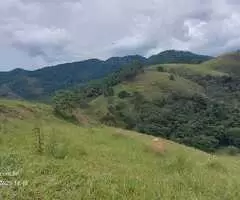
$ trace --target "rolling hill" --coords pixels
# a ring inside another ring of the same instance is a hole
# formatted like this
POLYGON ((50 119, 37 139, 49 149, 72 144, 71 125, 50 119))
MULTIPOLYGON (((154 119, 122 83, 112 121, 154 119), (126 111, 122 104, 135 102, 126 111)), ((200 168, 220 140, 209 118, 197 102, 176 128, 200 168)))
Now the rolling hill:
POLYGON ((240 148, 239 138, 240 128, 240 80, 237 73, 232 73, 239 68, 229 57, 225 61, 225 56, 220 56, 215 59, 199 64, 161 64, 142 68, 138 66, 129 70, 123 70, 84 88, 61 95, 56 99, 55 106, 57 113, 66 117, 74 119, 76 108, 80 109, 79 112, 91 117, 100 122, 111 126, 125 128, 152 135, 162 137, 209 152, 213 152, 231 149, 235 149, 237 153, 240 148), (229 67, 228 71, 222 68, 222 63, 226 63, 229 67), (219 63, 213 67, 212 63, 219 63))
POLYGON ((220 71, 228 74, 231 76, 240 76, 240 51, 238 51, 236 52, 229 53, 218 57, 218 58, 211 61, 205 62, 204 65, 211 69, 220 71))
MULTIPOLYGON (((205 62, 203 62, 200 64, 189 64, 183 63, 185 64, 180 64, 176 62, 175 64, 161 64, 161 66, 165 67, 172 71, 169 72, 178 73, 183 76, 190 75, 190 76, 194 75, 207 76, 205 75, 220 76, 225 76, 223 75, 234 77, 239 77, 240 75, 240 51, 235 51, 237 52, 226 53, 228 54, 221 55, 215 58, 205 62)), ((155 65, 149 66, 154 69, 155 68, 159 66, 159 64, 155 65)))
POLYGON ((1 180, 0 195, 2 199, 30 200, 35 199, 57 200, 70 199, 121 199, 125 200, 150 199, 158 199, 167 200, 171 199, 186 200, 196 199, 201 200, 229 199, 236 200, 240 199, 240 162, 239 157, 219 156, 209 154, 163 139, 140 134, 136 132, 87 123, 82 126, 78 126, 55 117, 52 108, 43 104, 32 104, 21 101, 0 100, 1 125, 0 134, 0 156, 1 180))
MULTIPOLYGON (((140 63, 131 64, 117 70, 105 77, 91 82, 81 87, 60 92, 56 95, 52 106, 38 103, 33 103, 0 99, 0 185, 0 198, 25 200, 40 199, 55 200, 68 199, 129 199, 133 200, 142 199, 213 200, 221 199, 238 200, 240 196, 240 158, 240 79, 238 75, 238 53, 231 53, 200 64, 179 64, 174 63, 151 65, 144 66, 140 63)), ((27 72, 20 69, 11 72, 11 77, 20 82, 13 86, 17 89, 20 84, 26 84, 19 94, 10 93, 13 98, 28 93, 32 90, 30 85, 40 86, 33 91, 38 95, 43 94, 42 88, 34 78, 18 79, 27 72)), ((107 61, 111 63, 119 62, 123 58, 113 58, 107 61)), ((3 82, 7 80, 5 75, 1 74, 3 82)), ((3 88, 7 90, 9 86, 5 84, 3 88)), ((45 68, 50 71, 55 68, 45 68)))
POLYGON ((28 71, 21 69, 16 69, 12 71, 8 72, 0 72, 0 96, 7 98, 37 100, 49 100, 49 97, 53 95, 55 91, 59 90, 64 89, 78 85, 83 85, 92 80, 101 78, 113 72, 118 70, 122 67, 126 65, 130 64, 134 61, 144 64, 165 63, 178 63, 182 62, 191 63, 197 63, 205 61, 212 58, 207 56, 202 56, 188 52, 178 51, 167 51, 159 54, 154 57, 146 58, 137 55, 133 56, 117 57, 113 57, 105 61, 94 59, 87 60, 79 62, 68 63, 50 67, 46 67, 38 70, 32 71, 28 71))

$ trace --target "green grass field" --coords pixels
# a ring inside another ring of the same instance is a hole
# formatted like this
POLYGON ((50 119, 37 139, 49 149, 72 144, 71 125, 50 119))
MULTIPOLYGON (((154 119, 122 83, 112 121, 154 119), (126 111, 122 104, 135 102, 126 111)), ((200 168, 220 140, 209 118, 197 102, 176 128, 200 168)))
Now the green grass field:
POLYGON ((170 72, 175 74, 184 75, 198 75, 203 76, 207 75, 216 76, 220 76, 227 75, 227 73, 221 71, 213 67, 209 64, 210 62, 210 60, 208 64, 208 62, 201 64, 168 64, 154 65, 149 67, 149 70, 156 70, 156 68, 160 66, 164 67, 167 72, 170 72))
POLYGON ((205 62, 201 64, 164 64, 149 66, 149 70, 156 70, 157 67, 160 66, 164 67, 166 71, 182 75, 198 75, 203 76, 207 75, 216 76, 221 76, 225 75, 238 76, 240 75, 240 53, 238 52, 232 52, 234 53, 225 54, 214 59, 205 62))
POLYGON ((124 130, 100 126, 78 126, 53 117, 51 108, 41 104, 31 104, 24 102, 0 100, 0 118, 1 122, 0 141, 0 165, 1 181, 11 181, 12 185, 0 186, 0 199, 12 199, 25 200, 42 199, 46 200, 77 199, 121 199, 126 200, 141 199, 156 199, 167 200, 171 199, 182 200, 218 200, 222 199, 229 200, 240 200, 240 157, 215 156, 165 140, 153 141, 153 137, 124 130), (15 177, 5 176, 9 172, 18 172, 15 177), (34 133, 33 128, 39 128, 40 134, 34 133), (13 184, 17 179, 19 186, 13 184), (39 146, 39 135, 41 137, 39 146))

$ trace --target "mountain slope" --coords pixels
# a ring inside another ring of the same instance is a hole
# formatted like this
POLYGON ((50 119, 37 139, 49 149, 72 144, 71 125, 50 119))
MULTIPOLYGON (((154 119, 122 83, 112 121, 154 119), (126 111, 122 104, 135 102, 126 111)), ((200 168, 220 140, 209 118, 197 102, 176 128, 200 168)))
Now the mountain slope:
MULTIPOLYGON (((82 84, 84 84, 89 81, 103 77, 110 73, 116 71, 122 67, 131 63, 135 61, 139 62, 143 64, 154 64, 156 60, 153 56, 148 59, 141 56, 135 55, 136 56, 114 57, 109 59, 105 61, 94 59, 78 62, 70 63, 63 64, 51 67, 48 67, 33 71, 26 71, 21 69, 17 69, 9 72, 0 72, 0 96, 4 97, 13 98, 20 98, 34 100, 39 100, 48 99, 55 91, 82 84)), ((169 51, 161 54, 157 56, 157 60, 162 63, 182 62, 193 63, 197 60, 197 62, 202 62, 207 60, 211 57, 198 56, 189 52, 173 51, 175 52, 169 51)))
MULTIPOLYGON (((127 56, 120 58, 113 58, 106 61, 102 61, 97 59, 93 59, 79 62, 69 63, 59 65, 51 67, 48 67, 33 71, 27 71, 19 69, 8 72, 4 72, 0 73, 0 94, 5 92, 5 96, 8 97, 8 94, 14 93, 17 96, 24 99, 40 99, 44 97, 48 97, 58 90, 63 89, 74 86, 74 85, 83 84, 91 80, 103 77, 107 74, 117 70, 124 65, 131 63, 134 61, 144 62, 145 58, 138 56, 127 56), (8 87, 8 92, 2 89, 8 87)), ((1 95, 4 96, 4 94, 1 95)))
MULTIPOLYGON (((234 76, 230 73, 222 72, 220 68, 213 68, 208 64, 215 60, 197 65, 172 64, 152 66, 129 71, 125 70, 109 77, 103 80, 99 80, 97 84, 89 86, 85 88, 64 94, 55 99, 55 110, 63 116, 74 118, 74 111, 79 108, 80 112, 92 117, 104 124, 115 126, 138 131, 144 133, 159 136, 209 152, 213 152, 231 149, 232 148, 239 152, 240 148, 239 138, 240 128, 240 80, 238 76, 234 76), (128 73, 132 73, 130 79, 128 73)), ((220 59, 216 58, 216 62, 220 59)))
MULTIPOLYGON (((215 58, 200 64, 165 64, 160 66, 166 67, 170 72, 177 73, 184 76, 190 75, 189 76, 193 75, 204 76, 208 75, 215 76, 231 76, 233 77, 240 76, 240 53, 238 50, 237 52, 233 52, 219 56, 215 58)), ((151 68, 156 69, 159 65, 160 64, 156 64, 156 65, 151 66, 151 68)))
POLYGON ((56 199, 60 200, 67 199, 129 199, 133 200, 142 199, 158 199, 167 200, 171 199, 186 200, 196 199, 201 200, 229 199, 236 200, 240 199, 240 162, 239 157, 215 156, 162 139, 157 140, 150 136, 142 135, 135 132, 101 126, 84 126, 80 127, 54 117, 51 108, 42 104, 30 104, 26 102, 0 100, 1 125, 0 138, 0 157, 1 179, 7 184, 13 183, 18 180, 18 185, 0 187, 0 196, 4 199, 30 200, 35 199, 56 199), (41 136, 41 149, 39 145, 38 129, 41 136), (10 172, 15 172, 15 177, 6 176, 10 172))
POLYGON ((177 75, 191 80, 205 87, 205 91, 208 96, 215 99, 219 101, 223 101, 230 106, 236 107, 240 107, 240 61, 240 52, 238 51, 222 55, 216 58, 198 65, 194 65, 190 64, 191 65, 181 64, 172 64, 156 65, 149 67, 154 70, 159 67, 164 68, 166 72, 172 73, 177 75))
POLYGON ((238 52, 234 52, 230 53, 220 56, 217 58, 211 61, 205 62, 204 65, 211 69, 212 69, 224 72, 225 73, 227 73, 232 76, 236 76, 240 77, 240 51, 236 51, 238 52))

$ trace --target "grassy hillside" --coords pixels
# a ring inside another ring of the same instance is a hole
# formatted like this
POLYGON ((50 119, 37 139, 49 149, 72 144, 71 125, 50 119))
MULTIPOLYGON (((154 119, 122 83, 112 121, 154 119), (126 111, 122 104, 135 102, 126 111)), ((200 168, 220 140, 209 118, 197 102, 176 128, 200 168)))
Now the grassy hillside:
POLYGON ((171 73, 177 74, 181 76, 194 76, 192 75, 199 76, 208 76, 206 75, 215 76, 223 76, 228 74, 210 67, 205 63, 203 64, 168 64, 156 65, 150 66, 150 69, 155 69, 160 66, 161 66, 167 71, 171 73))
POLYGON ((233 106, 234 107, 239 107, 240 103, 239 101, 240 97, 240 52, 233 52, 218 57, 216 58, 198 65, 190 64, 168 64, 154 65, 149 67, 149 71, 150 70, 156 71, 159 67, 166 72, 174 74, 177 76, 180 76, 190 80, 204 87, 206 95, 219 101, 223 101, 223 102, 233 106))
POLYGON ((0 197, 7 199, 31 200, 36 199, 56 200, 67 199, 136 199, 189 200, 195 199, 202 200, 214 200, 221 199, 238 200, 240 196, 240 162, 239 157, 215 156, 162 139, 152 141, 153 137, 139 134, 135 132, 101 126, 77 126, 54 117, 50 107, 40 104, 31 104, 24 102, 0 100, 1 127, 0 136, 0 154, 1 180, 19 181, 19 186, 0 186, 0 197), (7 172, 16 172, 14 177, 7 176, 7 172), (41 138, 39 146, 39 134, 41 138))
MULTIPOLYGON (((139 92, 148 100, 153 100, 161 98, 166 94, 170 92, 176 92, 180 93, 185 96, 190 96, 196 93, 204 95, 204 88, 197 84, 180 76, 176 76, 174 81, 170 80, 170 73, 166 72, 159 72, 156 70, 146 70, 144 74, 139 74, 135 79, 129 82, 124 82, 114 87, 114 96, 110 97, 110 101, 125 102, 127 103, 128 99, 119 99, 118 95, 121 91, 125 91, 131 94, 135 92, 139 92)), ((102 117, 107 112, 108 102, 109 98, 102 95, 90 102, 90 115, 93 111, 98 117, 102 117)))
MULTIPOLYGON (((157 99, 162 97, 167 94, 172 93, 177 93, 183 96, 192 96, 198 94, 207 97, 208 92, 206 87, 197 81, 196 82, 196 77, 200 79, 205 79, 206 76, 212 77, 217 79, 223 77, 232 76, 231 70, 235 71, 235 68, 238 69, 238 65, 229 59, 225 60, 225 56, 223 56, 201 64, 160 64, 148 66, 143 74, 139 74, 134 80, 124 82, 114 87, 114 96, 110 97, 110 101, 123 101, 118 98, 119 92, 124 91, 131 93, 138 92, 142 94, 146 99, 151 100, 157 99), (228 63, 228 69, 229 73, 227 73, 227 68, 224 73, 221 67, 223 63, 228 63), (169 79, 172 74, 174 76, 174 80, 169 79), (157 70, 160 66, 161 70, 157 70)), ((102 111, 102 113, 106 113, 109 98, 102 95, 90 102, 90 106, 91 104, 90 112, 98 113, 100 116, 102 111)), ((212 93, 220 89, 215 87, 215 91, 210 91, 212 93)), ((126 99, 122 100, 126 102, 126 99)))
POLYGON ((203 65, 207 66, 210 69, 217 70, 228 74, 232 76, 240 76, 240 52, 238 51, 236 52, 234 52, 223 55, 219 57, 218 58, 204 63, 203 65))
POLYGON ((240 52, 233 52, 231 53, 225 54, 214 59, 209 60, 200 64, 157 64, 149 67, 149 68, 155 69, 159 66, 163 67, 167 70, 171 72, 180 74, 181 75, 189 75, 187 76, 195 75, 204 76, 208 75, 215 76, 234 76, 232 77, 240 76, 240 52))
MULTIPOLYGON (((81 108, 80 113, 90 116, 96 120, 108 125, 125 128, 152 135, 159 136, 203 150, 209 152, 226 150, 240 152, 240 146, 239 138, 240 128, 240 100, 240 80, 237 74, 233 73, 238 69, 238 65, 232 64, 234 59, 231 63, 228 54, 226 60, 219 62, 224 56, 215 59, 198 65, 182 64, 162 64, 150 66, 140 70, 131 70, 117 73, 104 80, 99 80, 98 85, 90 85, 83 91, 79 93, 67 94, 65 99, 61 100, 58 107, 61 108, 68 102, 72 110, 75 112, 76 108, 81 108), (228 72, 221 67, 223 63, 228 63, 228 72), (80 106, 80 101, 84 101, 84 106, 80 106), (212 63, 219 63, 214 68, 212 63), (130 73, 132 78, 127 78, 130 73)), ((234 60, 238 58, 238 54, 235 54, 234 60)))

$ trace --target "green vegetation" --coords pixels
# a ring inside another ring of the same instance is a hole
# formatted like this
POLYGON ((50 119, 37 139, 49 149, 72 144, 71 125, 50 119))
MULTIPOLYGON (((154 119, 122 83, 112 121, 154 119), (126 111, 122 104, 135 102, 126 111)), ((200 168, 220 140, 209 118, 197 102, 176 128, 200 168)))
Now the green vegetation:
POLYGON ((20 69, 16 69, 12 71, 8 72, 0 72, 0 97, 10 98, 15 99, 20 99, 49 101, 51 97, 56 91, 72 87, 86 84, 86 82, 104 77, 109 74, 120 69, 122 67, 136 61, 143 63, 147 60, 143 57, 135 55, 136 56, 114 57, 104 61, 96 59, 92 59, 79 62, 69 63, 59 65, 50 67, 46 67, 38 70, 32 71, 28 71, 20 69))
POLYGON ((156 55, 151 56, 147 61, 148 64, 150 65, 157 64, 176 63, 181 63, 198 64, 209 60, 213 58, 209 56, 199 55, 186 51, 167 50, 156 55))
MULTIPOLYGON (((19 70, 9 72, 13 81, 10 85, 6 74, 0 74, 0 93, 9 94, 12 98, 23 97, 33 99, 43 94, 48 95, 56 90, 71 86, 76 86, 72 89, 59 91, 55 94, 53 107, 38 103, 32 104, 22 101, 0 100, 0 181, 0 198, 25 200, 40 199, 105 199, 156 199, 167 200, 171 199, 186 200, 191 199, 206 200, 225 199, 238 200, 240 196, 240 149, 240 90, 239 67, 238 63, 240 55, 236 54, 230 54, 199 64, 194 64, 210 59, 185 52, 168 51, 153 57, 149 67, 144 67, 143 61, 133 62, 133 57, 117 58, 112 58, 106 61, 110 65, 101 65, 104 69, 101 75, 99 69, 95 66, 93 75, 91 69, 84 74, 65 79, 75 72, 79 64, 70 64, 68 69, 60 70, 62 75, 53 80, 51 74, 56 72, 54 67, 35 71, 37 77, 27 77, 25 71, 19 70), (191 64, 161 64, 176 62, 181 63, 187 61, 191 64), (81 80, 89 75, 91 81, 86 84, 87 80, 81 80), (153 65, 159 58, 164 59, 157 65, 153 65), (39 81, 42 74, 45 81, 39 81), (30 91, 36 86, 34 94, 30 91), (20 85, 24 87, 19 91, 20 85), (124 64, 121 68, 119 63, 124 64), (75 85, 80 83, 79 87, 75 85)), ((92 66, 100 64, 98 60, 90 60, 82 63, 87 63, 92 66)))
POLYGON ((74 120, 74 116, 73 111, 77 107, 84 108, 88 107, 88 102, 94 98, 98 97, 98 96, 102 95, 106 97, 114 96, 114 91, 112 87, 124 81, 130 81, 134 79, 139 73, 143 73, 144 69, 141 63, 136 62, 125 67, 102 79, 96 80, 91 82, 87 85, 76 89, 72 91, 62 91, 56 94, 54 101, 54 112, 60 116, 66 119, 70 119, 74 120))
POLYGON ((179 64, 165 64, 156 63, 156 65, 153 65, 148 68, 153 69, 159 69, 163 70, 183 76, 194 76, 192 75, 204 76, 208 75, 215 76, 224 76, 239 77, 240 75, 240 52, 233 52, 218 57, 202 63, 200 64, 189 64, 189 62, 183 63, 185 64, 180 64, 177 62, 175 62, 179 64))
POLYGON ((215 69, 210 67, 204 63, 202 64, 169 64, 153 65, 148 68, 151 70, 155 70, 157 67, 157 70, 159 70, 158 68, 160 67, 167 72, 177 74, 177 75, 187 77, 195 75, 198 76, 208 76, 206 75, 215 76, 222 76, 227 75, 227 74, 221 71, 215 70, 215 69))
MULTIPOLYGON (((137 55, 133 56, 117 57, 113 57, 105 61, 94 59, 87 60, 79 62, 68 63, 50 67, 46 67, 35 71, 26 71, 19 68, 9 72, 0 72, 0 97, 15 99, 40 100, 49 102, 51 96, 53 96, 56 91, 73 87, 85 85, 87 82, 104 77, 111 73, 117 71, 124 66, 126 67, 133 62, 138 62, 145 65, 155 64, 158 60, 162 61, 156 63, 183 63, 197 63, 209 60, 212 57, 194 54, 189 52, 175 51, 165 51, 155 57, 146 58, 137 55)), ((110 88, 110 94, 112 92, 110 88)))
POLYGON ((240 64, 239 66, 240 58, 240 52, 238 51, 236 52, 234 52, 223 55, 217 58, 218 59, 211 60, 203 64, 206 66, 210 69, 216 70, 227 73, 228 74, 231 76, 236 76, 240 77, 240 64))
MULTIPOLYGON (((238 131, 240 122, 240 81, 238 74, 226 73, 226 71, 221 71, 221 67, 214 67, 210 63, 218 63, 220 66, 222 57, 197 65, 185 65, 181 64, 161 65, 146 67, 144 71, 137 64, 127 68, 131 70, 123 70, 124 77, 132 76, 132 69, 136 69, 133 74, 133 78, 127 79, 121 77, 121 73, 115 73, 109 76, 111 81, 102 80, 98 80, 98 87, 100 88, 107 83, 107 87, 111 87, 111 95, 102 95, 103 92, 98 92, 92 95, 86 97, 80 93, 85 90, 88 91, 83 93, 92 93, 91 84, 83 89, 74 93, 75 99, 81 100, 83 99, 87 102, 88 106, 80 111, 80 112, 92 117, 104 124, 129 129, 148 134, 159 136, 209 152, 217 152, 225 149, 236 148, 236 152, 240 150, 239 140, 240 136, 238 131)), ((230 64, 232 70, 239 67, 228 60, 223 62, 230 64)), ((78 107, 74 99, 72 104, 78 107)), ((56 101, 58 103, 61 99, 56 101)))
MULTIPOLYGON (((0 198, 5 199, 31 200, 36 199, 56 200, 69 199, 124 199, 158 199, 167 200, 171 199, 186 200, 191 199, 206 200, 225 199, 238 200, 240 196, 240 162, 239 157, 215 156, 162 139, 154 140, 152 136, 143 135, 130 131, 102 126, 78 126, 54 117, 52 108, 42 104, 30 104, 26 102, 0 100, 1 124, 5 118, 4 125, 5 129, 0 131, 0 166, 1 180, 13 182, 17 180, 18 185, 0 186, 0 198), (41 151, 39 154, 39 138, 35 131, 37 127, 37 133, 41 133, 41 151), (14 176, 7 176, 8 172, 16 172, 14 176)), ((234 136, 236 130, 230 130, 234 136)))

